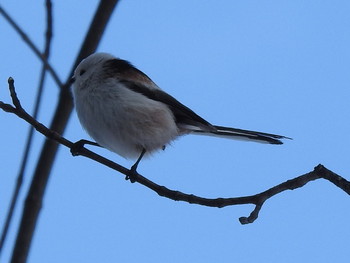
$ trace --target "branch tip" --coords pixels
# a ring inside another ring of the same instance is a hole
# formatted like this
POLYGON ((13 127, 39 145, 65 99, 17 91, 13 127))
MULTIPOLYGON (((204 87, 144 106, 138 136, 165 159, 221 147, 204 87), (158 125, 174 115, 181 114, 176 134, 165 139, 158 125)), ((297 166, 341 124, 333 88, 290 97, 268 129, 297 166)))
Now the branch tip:
POLYGON ((10 93, 10 95, 12 99, 13 104, 16 108, 17 109, 24 111, 23 110, 23 109, 17 96, 15 89, 14 83, 14 79, 11 77, 9 77, 8 80, 9 87, 10 93))
POLYGON ((239 220, 242 225, 248 224, 252 222, 249 222, 248 217, 240 217, 239 220))
POLYGON ((254 209, 248 217, 240 217, 239 220, 242 225, 247 224, 253 223, 258 217, 258 216, 263 204, 263 202, 259 204, 256 204, 254 209))

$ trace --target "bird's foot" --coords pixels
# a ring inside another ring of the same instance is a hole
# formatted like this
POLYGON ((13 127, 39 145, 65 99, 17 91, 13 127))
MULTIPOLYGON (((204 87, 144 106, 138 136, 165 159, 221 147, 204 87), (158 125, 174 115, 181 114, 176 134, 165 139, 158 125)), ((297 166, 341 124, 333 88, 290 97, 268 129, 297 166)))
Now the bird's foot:
POLYGON ((87 144, 97 146, 101 146, 95 142, 94 142, 87 140, 83 139, 74 143, 73 145, 70 149, 70 151, 73 156, 77 156, 80 155, 83 150, 84 146, 87 144))
POLYGON ((130 180, 131 183, 135 183, 137 181, 138 175, 137 168, 137 164, 135 163, 131 168, 129 171, 130 172, 126 175, 125 180, 130 180))
POLYGON ((138 165, 140 162, 142 158, 146 152, 146 151, 147 150, 143 149, 139 157, 135 163, 131 168, 129 171, 128 175, 126 175, 125 180, 130 180, 131 183, 133 183, 137 181, 138 174, 137 169, 138 165))

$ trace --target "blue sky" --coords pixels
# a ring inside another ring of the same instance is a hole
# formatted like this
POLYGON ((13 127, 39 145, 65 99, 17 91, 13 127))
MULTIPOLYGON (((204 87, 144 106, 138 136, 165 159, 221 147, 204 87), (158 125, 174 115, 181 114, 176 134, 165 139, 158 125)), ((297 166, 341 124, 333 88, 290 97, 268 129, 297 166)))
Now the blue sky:
MULTIPOLYGON (((120 1, 98 49, 128 60, 151 77, 158 85, 212 123, 285 135, 294 138, 281 146, 250 143, 198 136, 186 136, 176 141, 164 151, 141 163, 138 171, 148 178, 169 188, 206 197, 231 197, 258 193, 284 181, 310 171, 320 163, 349 180, 350 132, 349 116, 350 50, 350 1, 301 1, 223 1, 148 1, 120 1)), ((205 262, 348 262, 350 199, 344 192, 325 181, 316 181, 300 189, 283 193, 270 199, 264 206, 257 221, 250 225, 240 225, 238 218, 249 214, 253 207, 248 205, 216 209, 168 200, 139 185, 126 182, 124 176, 83 157, 72 157, 66 148, 60 148, 51 176, 28 262, 205 262)), ((54 1, 54 37, 50 61, 62 79, 66 79, 96 7, 98 1, 54 1)), ((24 107, 31 113, 41 64, 14 31, 0 18, 1 33, 0 100, 10 102, 6 80, 11 75, 15 80, 18 95, 24 107)), ((25 142, 28 125, 15 116, 1 112, 1 152, 0 214, 4 215, 7 209, 25 142)), ((45 15, 44 4, 3 0, 2 5, 24 29, 37 45, 42 47, 45 15)), ((57 100, 58 89, 50 78, 46 84, 39 120, 48 126, 57 100)), ((30 178, 43 142, 43 136, 36 133, 21 199, 25 198, 30 178)), ((87 137, 74 112, 64 135, 72 141, 87 137)), ((18 206, 2 260, 9 260, 23 203, 18 206)), ((125 166, 130 167, 133 163, 103 149, 95 149, 101 154, 125 166)))

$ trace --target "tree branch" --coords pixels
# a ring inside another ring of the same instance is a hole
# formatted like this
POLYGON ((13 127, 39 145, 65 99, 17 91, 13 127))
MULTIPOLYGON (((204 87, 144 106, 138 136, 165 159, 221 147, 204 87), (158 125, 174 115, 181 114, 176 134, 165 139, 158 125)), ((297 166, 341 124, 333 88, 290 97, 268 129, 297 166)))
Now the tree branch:
MULTIPOLYGON (((8 231, 13 217, 13 213, 15 209, 20 191, 23 181, 28 159, 31 147, 34 130, 33 126, 30 126, 29 129, 23 154, 22 159, 15 186, 6 218, 1 235, 0 244, 0 256, 7 236, 8 231)), ((47 61, 49 56, 51 45, 53 27, 52 10, 52 5, 51 0, 46 0, 46 23, 45 42, 43 55, 47 61)), ((42 65, 39 83, 37 91, 33 113, 33 118, 36 119, 38 114, 41 100, 43 92, 45 79, 46 79, 47 71, 45 64, 42 65)))
MULTIPOLYGON (((222 208, 228 206, 247 204, 253 204, 255 207, 248 217, 244 217, 238 218, 242 225, 252 223, 256 220, 263 205, 268 199, 284 191, 300 188, 312 181, 323 178, 329 181, 350 195, 350 182, 319 164, 310 172, 289 180, 258 194, 248 196, 227 198, 206 198, 169 189, 164 186, 159 185, 151 181, 137 173, 135 181, 154 191, 159 195, 177 201, 183 201, 192 204, 196 204, 205 206, 222 208)), ((8 112, 13 113, 27 122, 34 126, 36 130, 48 138, 69 148, 77 155, 81 155, 98 162, 125 175, 129 174, 130 170, 89 150, 83 147, 76 152, 76 144, 66 139, 57 133, 49 129, 31 117, 21 106, 16 96, 13 84, 13 79, 9 78, 9 84, 14 106, 0 102, 0 108, 8 112)))
POLYGON ((5 19, 14 29, 20 36, 23 40, 42 62, 50 73, 53 79, 59 87, 60 87, 64 86, 60 79, 56 72, 50 64, 44 54, 43 55, 40 51, 31 40, 27 35, 3 8, 0 5, 0 13, 5 19))
MULTIPOLYGON (((31 242, 38 218, 51 169, 54 162, 59 144, 53 140, 46 140, 43 147, 37 163, 33 177, 25 202, 21 218, 20 226, 18 232, 15 246, 13 250, 11 262, 16 263, 24 263, 27 258, 31 242)), ((83 43, 78 56, 72 67, 71 72, 82 59, 95 51, 99 43, 108 22, 118 1, 119 0, 105 0, 100 1, 91 24, 87 35, 83 43)), ((69 75, 67 80, 61 87, 58 104, 55 111, 50 127, 52 134, 63 133, 73 108, 72 100, 69 88, 71 75, 69 75)), ((39 123, 37 123, 39 129, 46 126, 41 127, 39 123)), ((9 109, 6 105, 5 108, 9 109)))

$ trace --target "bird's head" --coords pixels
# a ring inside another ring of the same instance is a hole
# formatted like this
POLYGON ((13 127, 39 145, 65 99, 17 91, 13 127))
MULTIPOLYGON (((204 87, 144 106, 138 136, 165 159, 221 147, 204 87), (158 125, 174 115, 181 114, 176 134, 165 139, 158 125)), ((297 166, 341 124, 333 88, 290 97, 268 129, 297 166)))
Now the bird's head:
POLYGON ((103 77, 102 76, 103 70, 103 66, 106 61, 115 59, 115 57, 107 53, 95 53, 82 60, 75 70, 74 75, 72 79, 72 83, 74 83, 74 87, 77 89, 82 89, 87 86, 86 83, 98 80, 99 76, 103 77))

